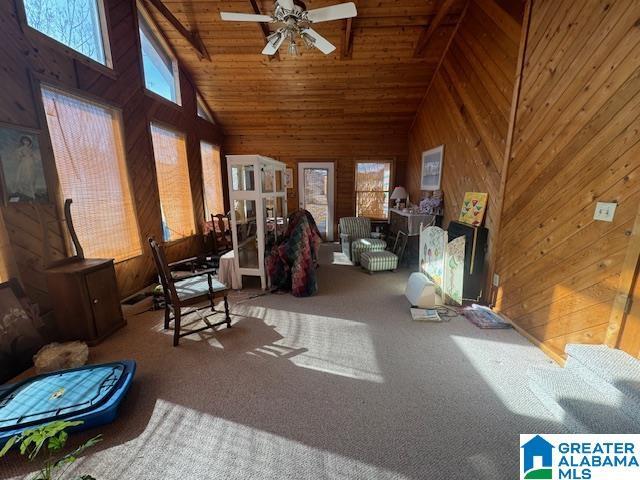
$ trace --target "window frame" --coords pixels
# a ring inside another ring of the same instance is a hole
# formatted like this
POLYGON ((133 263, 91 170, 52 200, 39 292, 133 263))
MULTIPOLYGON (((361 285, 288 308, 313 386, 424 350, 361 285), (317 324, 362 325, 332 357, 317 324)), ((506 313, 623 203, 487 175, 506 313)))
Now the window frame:
POLYGON ((193 234, 170 240, 164 240, 162 232, 162 217, 159 218, 159 226, 164 245, 171 245, 191 239, 199 235, 199 219, 196 214, 196 208, 197 204, 194 200, 193 186, 191 182, 191 175, 190 160, 188 144, 188 135, 186 131, 183 131, 171 124, 152 117, 147 122, 147 129, 151 146, 154 174, 155 187, 158 194, 158 208, 161 210, 162 205, 160 195, 158 180, 158 176, 155 149, 153 143, 153 139, 152 126, 154 125, 162 129, 167 130, 184 137, 185 145, 185 151, 187 163, 187 173, 192 207, 191 212, 194 224, 193 234))
POLYGON ((164 35, 155 22, 151 15, 140 1, 136 1, 136 28, 140 59, 139 63, 142 79, 143 86, 145 94, 149 95, 166 103, 175 107, 182 107, 182 94, 180 86, 180 67, 177 55, 166 39, 164 35), (144 65, 144 56, 142 48, 142 39, 140 35, 143 28, 143 24, 148 27, 152 36, 151 40, 156 42, 166 56, 171 60, 173 81, 175 92, 176 100, 169 99, 159 94, 148 88, 146 80, 144 65))
POLYGON ((200 93, 196 89, 196 116, 214 125, 216 124, 214 120, 213 113, 212 115, 211 110, 206 103, 200 93), (202 110, 207 117, 200 115, 200 110, 202 110))
MULTIPOLYGON (((64 196, 53 149, 42 93, 45 88, 55 92, 72 97, 84 102, 91 103, 103 108, 112 110, 119 118, 118 124, 123 144, 123 158, 126 171, 127 183, 131 198, 134 219, 136 223, 140 245, 140 253, 118 260, 114 259, 114 265, 144 256, 144 238, 140 224, 134 186, 125 143, 125 134, 123 108, 118 104, 76 88, 45 81, 34 82, 33 93, 37 93, 39 122, 42 126, 42 138, 46 143, 46 154, 44 150, 42 156, 46 180, 53 182, 53 190, 49 192, 50 199, 55 198, 54 203, 60 219, 64 217, 64 196)), ((69 235, 64 234, 64 241, 67 255, 73 255, 73 246, 69 235)))
POLYGON ((29 24, 24 0, 16 0, 16 12, 21 28, 26 35, 32 36, 39 41, 42 41, 49 44, 71 58, 82 62, 91 67, 115 79, 117 76, 114 68, 111 44, 110 39, 110 21, 108 12, 105 7, 104 0, 96 0, 98 21, 99 19, 100 34, 105 62, 104 64, 90 57, 68 45, 50 36, 34 27, 29 24))
MULTIPOLYGON (((363 159, 354 161, 354 211, 356 216, 358 216, 358 193, 365 193, 376 192, 373 190, 358 190, 357 180, 358 166, 360 164, 389 164, 389 190, 381 190, 381 192, 388 192, 389 196, 392 194, 395 174, 395 159, 386 159, 382 160, 378 159, 363 159)), ((382 218, 366 217, 373 221, 388 221, 390 217, 389 213, 386 218, 382 218)), ((388 209, 391 209, 391 200, 389 199, 388 209)))

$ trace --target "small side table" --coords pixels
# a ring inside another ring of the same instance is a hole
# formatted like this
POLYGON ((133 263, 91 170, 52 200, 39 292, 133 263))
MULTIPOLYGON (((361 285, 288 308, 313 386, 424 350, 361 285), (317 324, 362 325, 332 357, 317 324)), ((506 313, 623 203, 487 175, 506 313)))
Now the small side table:
POLYGON ((242 282, 235 266, 235 259, 234 250, 231 250, 220 257, 218 273, 218 281, 235 290, 242 289, 242 282))
POLYGON ((86 341, 90 345, 95 345, 126 324, 120 304, 120 298, 117 286, 113 259, 71 259, 61 262, 56 266, 48 268, 45 272, 57 328, 61 340, 67 341, 80 340, 86 341))

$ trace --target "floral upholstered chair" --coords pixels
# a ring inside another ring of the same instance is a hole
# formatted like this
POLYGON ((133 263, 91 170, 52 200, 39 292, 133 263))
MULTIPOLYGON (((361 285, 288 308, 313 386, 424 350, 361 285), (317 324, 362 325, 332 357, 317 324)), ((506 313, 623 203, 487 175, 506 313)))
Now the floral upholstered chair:
POLYGON ((386 243, 384 240, 372 238, 371 231, 371 219, 364 217, 344 217, 339 220, 340 239, 342 247, 342 251, 351 261, 355 265, 359 264, 361 253, 367 251, 381 251, 386 249, 386 243))

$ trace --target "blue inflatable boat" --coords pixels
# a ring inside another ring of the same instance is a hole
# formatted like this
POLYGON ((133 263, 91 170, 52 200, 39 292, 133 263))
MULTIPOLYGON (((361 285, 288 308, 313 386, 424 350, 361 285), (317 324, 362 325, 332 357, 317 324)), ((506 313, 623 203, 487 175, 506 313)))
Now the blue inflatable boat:
POLYGON ((13 436, 28 428, 59 420, 81 420, 85 422, 76 429, 86 429, 112 422, 116 418, 118 408, 130 386, 136 369, 136 363, 132 359, 107 364, 93 365, 36 376, 15 384, 0 386, 0 447, 13 436))

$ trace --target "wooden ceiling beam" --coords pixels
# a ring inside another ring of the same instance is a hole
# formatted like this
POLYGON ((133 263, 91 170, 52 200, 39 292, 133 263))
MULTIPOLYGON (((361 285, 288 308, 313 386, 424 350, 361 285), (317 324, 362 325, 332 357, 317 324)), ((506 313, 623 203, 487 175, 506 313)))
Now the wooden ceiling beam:
POLYGON ((441 6, 433 20, 430 24, 427 29, 423 31, 416 45, 414 52, 414 58, 418 58, 422 56, 435 32, 442 22, 445 17, 456 2, 456 0, 444 0, 441 6))
POLYGON ((211 61, 210 56, 204 44, 197 31, 198 30, 189 30, 183 25, 164 4, 161 0, 146 0, 157 9, 159 13, 167 19, 171 24, 189 43, 196 51, 200 59, 206 59, 211 61))
POLYGON ((353 19, 349 18, 345 20, 343 29, 343 33, 341 45, 341 49, 340 56, 341 60, 352 59, 353 39, 353 19))
MULTIPOLYGON (((268 41, 268 38, 271 33, 266 23, 260 22, 259 25, 263 34, 263 39, 264 37, 265 45, 268 41)), ((253 10, 255 14, 259 15, 263 14, 256 0, 249 0, 253 10)), ((270 60, 280 60, 279 52, 277 52, 271 56, 266 56, 270 60)))

